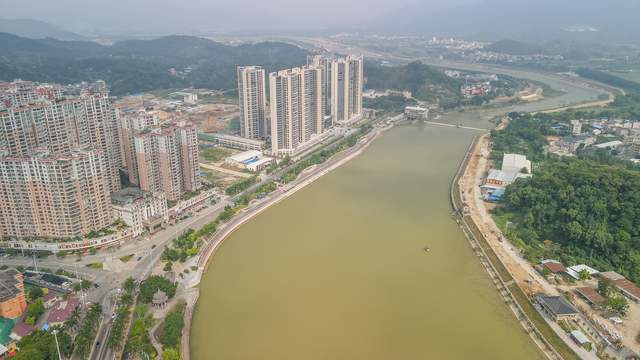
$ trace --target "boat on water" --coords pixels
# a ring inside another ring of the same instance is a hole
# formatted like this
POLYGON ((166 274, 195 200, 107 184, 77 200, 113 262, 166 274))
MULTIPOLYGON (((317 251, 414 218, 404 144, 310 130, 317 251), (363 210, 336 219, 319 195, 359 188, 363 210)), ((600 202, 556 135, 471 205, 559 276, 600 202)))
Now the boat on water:
POLYGON ((423 251, 424 250, 426 252, 430 252, 430 248, 428 247, 424 247, 423 251))

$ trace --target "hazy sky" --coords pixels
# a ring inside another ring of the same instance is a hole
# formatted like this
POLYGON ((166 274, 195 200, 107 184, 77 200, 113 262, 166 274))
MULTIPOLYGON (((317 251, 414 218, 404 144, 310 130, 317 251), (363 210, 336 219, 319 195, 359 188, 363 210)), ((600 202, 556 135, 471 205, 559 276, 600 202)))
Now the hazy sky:
POLYGON ((417 3, 432 5, 435 10, 477 0, 284 0, 101 0, 0 0, 1 18, 28 18, 47 21, 71 30, 77 31, 144 32, 175 32, 257 30, 294 30, 298 29, 349 28, 360 27, 389 12, 394 12, 417 3))

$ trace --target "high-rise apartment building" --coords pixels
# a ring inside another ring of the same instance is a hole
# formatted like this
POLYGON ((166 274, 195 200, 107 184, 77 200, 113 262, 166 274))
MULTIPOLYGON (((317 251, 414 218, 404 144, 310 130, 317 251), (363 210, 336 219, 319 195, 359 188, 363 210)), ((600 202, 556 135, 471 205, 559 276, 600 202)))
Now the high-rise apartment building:
POLYGON ((348 122, 362 115, 362 96, 364 80, 363 67, 363 56, 348 56, 345 58, 334 59, 331 64, 331 114, 335 122, 348 122))
POLYGON ((269 129, 267 121, 266 112, 265 70, 259 66, 246 66, 237 68, 238 89, 240 113, 240 135, 245 138, 257 140, 265 139, 269 133, 269 129))
POLYGON ((156 113, 142 110, 138 111, 121 113, 118 118, 120 142, 121 161, 121 165, 128 176, 130 183, 139 186, 137 158, 135 146, 135 136, 147 129, 153 128, 159 126, 159 119, 156 113))
POLYGON ((63 154, 77 147, 89 146, 99 150, 107 158, 105 175, 108 179, 110 191, 120 190, 120 183, 118 171, 120 162, 120 153, 117 132, 116 114, 106 94, 89 94, 64 98, 63 97, 51 98, 55 96, 63 96, 58 92, 44 92, 40 90, 46 87, 20 83, 17 87, 22 94, 19 101, 11 102, 17 104, 0 111, 0 146, 8 151, 9 156, 27 156, 35 150, 45 148, 52 154, 63 154))
POLYGON ((185 192, 197 190, 202 186, 199 175, 199 156, 196 127, 192 124, 187 122, 180 122, 175 124, 165 124, 159 127, 148 129, 134 136, 134 142, 136 157, 139 186, 143 191, 156 192, 163 192, 167 200, 174 201, 179 199, 185 192))
POLYGON ((0 236, 11 238, 63 238, 80 237, 108 226, 114 219, 110 207, 110 192, 119 190, 120 145, 117 130, 116 114, 109 100, 106 85, 102 82, 96 85, 83 84, 74 88, 70 94, 60 85, 37 84, 30 82, 18 81, 0 84, 0 173, 0 236))
MULTIPOLYGON (((331 78, 332 58, 330 57, 319 55, 315 55, 307 57, 307 64, 316 66, 322 68, 321 84, 322 90, 323 108, 323 112, 325 116, 331 116, 331 78)), ((331 127, 331 123, 325 124, 325 128, 331 127)))
POLYGON ((323 133, 323 121, 324 117, 322 91, 322 68, 318 66, 308 65, 301 68, 295 68, 269 74, 270 83, 271 139, 272 153, 276 155, 284 155, 293 153, 300 145, 310 140, 314 136, 323 133))
POLYGON ((85 147, 73 149, 63 154, 52 154, 46 151, 33 153, 28 156, 5 156, 0 159, 0 231, 0 237, 21 238, 67 238, 80 237, 89 233, 109 226, 113 221, 107 172, 106 157, 98 150, 85 147))
POLYGON ((348 56, 344 58, 338 58, 330 56, 318 55, 308 57, 307 63, 321 67, 323 71, 322 78, 322 94, 324 101, 324 114, 331 117, 325 121, 325 128, 331 127, 334 122, 348 122, 361 115, 362 111, 362 97, 364 80, 363 67, 363 56, 348 56))

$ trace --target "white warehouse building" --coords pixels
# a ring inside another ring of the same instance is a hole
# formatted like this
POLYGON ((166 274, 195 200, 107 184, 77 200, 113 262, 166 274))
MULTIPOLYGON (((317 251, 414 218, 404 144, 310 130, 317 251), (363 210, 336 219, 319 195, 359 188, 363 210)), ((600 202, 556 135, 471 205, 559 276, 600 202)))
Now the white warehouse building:
POLYGON ((254 150, 251 150, 236 154, 225 159, 225 163, 231 166, 249 170, 255 172, 263 170, 274 162, 274 159, 269 157, 264 157, 261 151, 254 150))

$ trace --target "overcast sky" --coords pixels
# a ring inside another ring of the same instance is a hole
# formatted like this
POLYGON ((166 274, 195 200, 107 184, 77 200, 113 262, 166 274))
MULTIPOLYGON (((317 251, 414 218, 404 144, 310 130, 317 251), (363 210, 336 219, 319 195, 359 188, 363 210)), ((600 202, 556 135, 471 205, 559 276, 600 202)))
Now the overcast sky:
POLYGON ((347 29, 364 26, 388 12, 396 12, 417 2, 422 4, 429 3, 435 10, 478 0, 309 0, 121 0, 0 0, 1 18, 27 18, 47 21, 74 31, 105 31, 122 33, 133 31, 138 32, 159 33, 214 31, 283 30, 339 28, 347 29))

